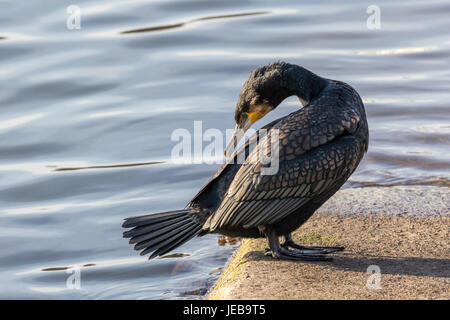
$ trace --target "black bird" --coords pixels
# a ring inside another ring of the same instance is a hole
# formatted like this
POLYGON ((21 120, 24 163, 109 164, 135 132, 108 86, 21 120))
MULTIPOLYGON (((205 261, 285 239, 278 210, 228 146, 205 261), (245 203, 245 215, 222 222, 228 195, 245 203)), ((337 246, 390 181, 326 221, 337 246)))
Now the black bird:
POLYGON ((263 127, 235 152, 191 201, 186 209, 127 218, 122 227, 132 229, 124 232, 124 237, 131 238, 130 243, 135 245, 135 250, 142 250, 141 255, 151 253, 150 259, 165 254, 194 237, 213 232, 235 237, 267 237, 270 248, 265 253, 279 259, 318 261, 331 260, 325 254, 342 250, 342 247, 307 247, 294 243, 290 234, 300 226, 327 200, 341 187, 357 167, 368 147, 369 134, 364 105, 358 93, 346 83, 323 78, 299 66, 282 62, 276 62, 254 70, 242 88, 235 112, 236 132, 227 149, 229 153, 245 131, 256 121, 278 106, 285 98, 294 95, 299 98, 304 107, 263 127), (277 129, 279 139, 274 143, 278 148, 278 170, 273 174, 263 174, 264 169, 269 169, 269 164, 260 160, 257 155, 261 148, 266 155, 271 155, 271 149, 262 145, 263 141, 258 135, 263 128, 267 130, 266 143, 272 139, 277 129), (243 161, 236 161, 243 153, 243 161), (284 242, 279 242, 280 236, 284 242))

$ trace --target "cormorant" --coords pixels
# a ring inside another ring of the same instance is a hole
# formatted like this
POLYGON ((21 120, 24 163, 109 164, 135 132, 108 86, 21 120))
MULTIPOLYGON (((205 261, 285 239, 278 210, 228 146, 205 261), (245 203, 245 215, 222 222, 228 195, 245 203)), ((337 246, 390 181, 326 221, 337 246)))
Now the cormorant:
POLYGON ((267 237, 269 244, 266 254, 280 259, 316 261, 331 260, 327 253, 343 250, 343 247, 313 247, 296 244, 291 237, 291 233, 304 223, 313 213, 341 187, 357 167, 368 147, 369 134, 364 105, 358 93, 346 83, 321 77, 300 66, 283 62, 277 62, 257 68, 253 71, 241 90, 235 113, 236 128, 235 135, 226 150, 233 150, 235 144, 246 130, 255 122, 277 107, 286 98, 295 94, 300 100, 304 107, 263 127, 268 130, 267 140, 275 129, 279 130, 278 148, 279 168, 275 174, 265 175, 261 172, 266 165, 254 157, 261 147, 258 139, 256 147, 251 150, 249 141, 253 141, 261 129, 233 154, 191 201, 186 209, 127 218, 123 224, 123 228, 133 228, 123 233, 136 250, 142 250, 141 255, 151 253, 150 259, 165 254, 196 236, 201 236, 208 233, 218 233, 234 237, 267 237), (237 155, 244 152, 244 163, 236 163, 237 155))

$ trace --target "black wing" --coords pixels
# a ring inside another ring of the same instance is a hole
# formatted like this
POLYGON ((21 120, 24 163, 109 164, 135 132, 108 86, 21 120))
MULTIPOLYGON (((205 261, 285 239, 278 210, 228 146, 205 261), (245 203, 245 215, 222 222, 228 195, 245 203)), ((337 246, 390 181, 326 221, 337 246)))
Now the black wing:
MULTIPOLYGON (((222 228, 229 229, 236 227, 254 228, 260 225, 268 225, 278 222, 300 208, 306 203, 318 197, 333 188, 339 188, 356 168, 363 153, 360 140, 350 135, 357 129, 360 117, 345 105, 339 106, 339 100, 329 98, 304 108, 284 118, 271 128, 279 130, 279 160, 280 166, 278 172, 272 175, 263 175, 261 171, 262 165, 258 158, 260 150, 260 145, 251 152, 246 161, 237 171, 217 210, 208 219, 203 228, 212 231, 222 228), (336 113, 334 108, 339 108, 343 111, 336 113), (335 105, 331 106, 326 101, 333 101, 335 105)), ((264 150, 266 156, 271 150, 264 150)))

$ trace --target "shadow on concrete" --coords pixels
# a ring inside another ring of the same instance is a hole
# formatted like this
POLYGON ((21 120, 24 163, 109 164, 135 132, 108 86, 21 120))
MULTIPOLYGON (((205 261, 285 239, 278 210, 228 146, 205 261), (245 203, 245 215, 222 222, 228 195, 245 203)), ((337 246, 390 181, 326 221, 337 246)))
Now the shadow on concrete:
MULTIPOLYGON (((445 278, 450 278, 450 259, 431 258, 411 257, 368 256, 359 256, 349 253, 333 254, 333 261, 329 262, 316 262, 290 261, 291 263, 328 265, 332 269, 337 269, 367 273, 367 268, 372 265, 376 265, 380 268, 381 274, 420 276, 438 277, 445 278)), ((264 255, 264 251, 250 251, 244 255, 243 260, 250 261, 272 261, 275 269, 278 261, 270 257, 264 255)))

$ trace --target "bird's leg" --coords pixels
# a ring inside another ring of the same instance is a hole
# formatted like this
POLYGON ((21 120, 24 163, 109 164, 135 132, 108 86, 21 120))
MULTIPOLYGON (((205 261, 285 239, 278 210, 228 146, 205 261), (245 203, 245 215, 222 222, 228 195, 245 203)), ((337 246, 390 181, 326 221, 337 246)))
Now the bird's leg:
POLYGON ((342 247, 322 246, 306 246, 300 245, 294 242, 291 236, 291 234, 286 234, 288 235, 284 235, 284 242, 280 245, 286 248, 289 247, 294 249, 305 250, 312 250, 317 252, 318 253, 322 253, 326 254, 327 253, 331 253, 335 252, 342 251, 346 248, 342 247))
POLYGON ((331 261, 332 258, 321 253, 316 250, 291 250, 286 247, 280 245, 278 237, 273 231, 266 233, 270 248, 265 254, 270 255, 274 258, 282 260, 308 261, 331 261))

